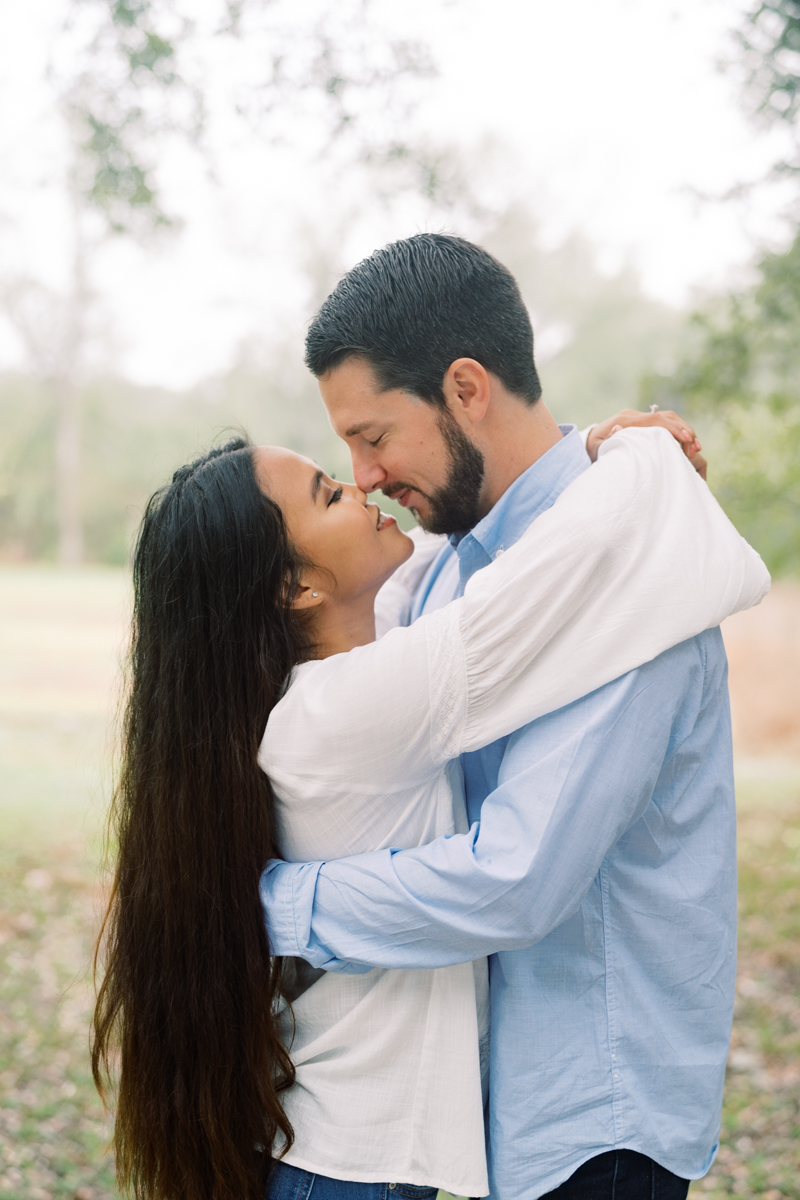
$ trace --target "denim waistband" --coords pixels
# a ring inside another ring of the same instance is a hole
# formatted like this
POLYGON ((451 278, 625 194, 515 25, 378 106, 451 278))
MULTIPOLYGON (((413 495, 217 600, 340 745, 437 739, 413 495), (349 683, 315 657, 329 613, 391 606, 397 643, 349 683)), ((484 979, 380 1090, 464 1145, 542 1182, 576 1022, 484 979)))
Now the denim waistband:
POLYGON ((369 1183, 339 1180, 309 1172, 278 1160, 273 1166, 265 1189, 265 1200, 310 1200, 313 1192, 313 1200, 410 1200, 434 1200, 438 1189, 434 1187, 397 1182, 369 1183))

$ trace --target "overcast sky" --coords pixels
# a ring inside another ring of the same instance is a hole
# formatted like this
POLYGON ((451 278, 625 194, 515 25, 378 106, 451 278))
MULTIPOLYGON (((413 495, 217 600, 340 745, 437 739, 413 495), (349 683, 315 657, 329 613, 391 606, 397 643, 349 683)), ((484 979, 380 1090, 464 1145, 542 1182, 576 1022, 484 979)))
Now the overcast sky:
MULTIPOLYGON (((744 7, 740 0, 513 0, 409 0, 401 6, 381 0, 393 25, 428 41, 442 74, 428 90, 417 120, 433 137, 458 145, 470 173, 496 204, 523 197, 539 215, 545 240, 555 241, 577 228, 592 239, 604 270, 633 262, 648 293, 674 304, 686 304, 697 287, 721 286, 747 263, 760 239, 780 239, 779 194, 760 192, 745 205, 700 203, 696 194, 721 194, 740 181, 759 177, 775 156, 775 139, 749 125, 736 102, 735 81, 716 66, 730 48, 727 37, 744 7), (485 155, 486 138, 504 149, 491 167, 485 155)), ((309 288, 299 266, 317 243, 335 244, 343 267, 385 241, 443 219, 413 201, 387 212, 365 208, 362 196, 316 171, 292 145, 279 152, 250 137, 221 113, 216 124, 218 182, 212 186, 201 163, 190 154, 173 154, 164 172, 169 200, 187 219, 183 234, 150 253, 119 243, 96 265, 115 365, 136 380, 182 386, 229 365, 242 339, 292 327, 300 344, 309 288)), ((61 188, 64 147, 44 74, 64 8, 63 0, 30 0, 0 8, 0 239, 7 278, 24 273, 56 285, 63 279, 68 233, 61 188)), ((21 362, 21 349, 11 332, 0 330, 0 368, 21 362)))

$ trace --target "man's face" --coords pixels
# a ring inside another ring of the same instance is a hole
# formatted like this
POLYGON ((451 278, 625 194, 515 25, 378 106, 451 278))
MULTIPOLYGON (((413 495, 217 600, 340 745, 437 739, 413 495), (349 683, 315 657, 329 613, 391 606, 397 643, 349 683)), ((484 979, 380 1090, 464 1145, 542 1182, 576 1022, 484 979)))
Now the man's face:
POLYGON ((347 442, 351 455, 354 480, 366 494, 378 489, 415 513, 423 528, 435 533, 464 532, 477 523, 480 513, 479 500, 484 471, 483 457, 448 411, 425 402, 400 389, 380 392, 371 366, 362 359, 351 357, 319 379, 321 394, 335 432, 347 442))

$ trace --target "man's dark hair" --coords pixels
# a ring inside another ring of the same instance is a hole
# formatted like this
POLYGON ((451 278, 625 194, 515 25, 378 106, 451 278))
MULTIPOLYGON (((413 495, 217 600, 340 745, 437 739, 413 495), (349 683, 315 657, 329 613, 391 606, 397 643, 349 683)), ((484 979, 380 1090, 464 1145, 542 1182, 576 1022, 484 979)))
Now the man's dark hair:
POLYGON ((533 405, 542 393, 533 357, 533 331, 517 284, 510 272, 482 248, 454 235, 423 233, 391 244, 373 253, 345 275, 323 304, 310 326, 306 341, 306 364, 318 378, 352 356, 362 357, 371 364, 382 390, 401 388, 436 406, 444 405, 443 379, 451 363, 461 357, 473 358, 502 382, 507 390, 533 405))

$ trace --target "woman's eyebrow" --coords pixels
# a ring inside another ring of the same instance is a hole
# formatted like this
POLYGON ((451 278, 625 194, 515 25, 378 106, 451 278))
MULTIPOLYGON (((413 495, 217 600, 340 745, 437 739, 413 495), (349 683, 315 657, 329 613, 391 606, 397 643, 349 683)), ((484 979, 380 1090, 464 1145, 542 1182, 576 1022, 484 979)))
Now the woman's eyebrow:
POLYGON ((320 488, 324 472, 320 469, 315 472, 311 482, 311 497, 313 502, 316 502, 320 488))

